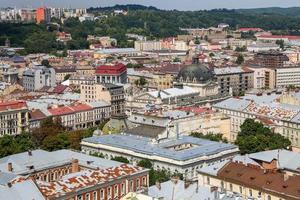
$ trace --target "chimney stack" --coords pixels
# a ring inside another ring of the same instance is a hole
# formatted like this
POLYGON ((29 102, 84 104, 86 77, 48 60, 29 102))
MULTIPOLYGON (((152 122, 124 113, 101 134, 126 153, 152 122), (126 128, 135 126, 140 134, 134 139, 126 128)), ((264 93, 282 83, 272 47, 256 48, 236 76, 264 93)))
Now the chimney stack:
POLYGON ((155 181, 157 182, 155 184, 158 189, 161 190, 161 185, 159 181, 155 181))
POLYGON ((71 170, 72 174, 73 173, 79 172, 79 163, 78 159, 72 159, 71 170))
POLYGON ((8 171, 11 172, 13 171, 12 163, 8 163, 8 171))
POLYGON ((31 156, 32 156, 32 151, 30 150, 28 150, 28 155, 31 156))

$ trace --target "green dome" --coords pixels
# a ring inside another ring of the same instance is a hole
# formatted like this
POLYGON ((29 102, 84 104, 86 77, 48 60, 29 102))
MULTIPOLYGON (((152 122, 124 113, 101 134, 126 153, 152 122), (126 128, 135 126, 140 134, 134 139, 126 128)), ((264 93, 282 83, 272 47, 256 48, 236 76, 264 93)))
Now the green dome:
POLYGON ((215 77, 213 70, 212 70, 207 67, 203 65, 195 64, 187 66, 183 68, 182 68, 178 74, 177 78, 176 78, 178 82, 189 83, 205 83, 205 82, 213 80, 215 77))

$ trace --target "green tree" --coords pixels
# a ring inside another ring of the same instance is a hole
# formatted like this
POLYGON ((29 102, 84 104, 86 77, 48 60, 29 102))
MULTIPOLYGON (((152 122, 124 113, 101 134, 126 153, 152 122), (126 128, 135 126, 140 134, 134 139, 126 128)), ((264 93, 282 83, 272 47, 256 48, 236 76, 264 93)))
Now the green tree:
POLYGON ((240 65, 240 64, 244 63, 244 56, 241 54, 239 54, 237 58, 236 63, 240 65))
POLYGON ((41 65, 45 66, 49 68, 51 67, 51 66, 48 60, 47 59, 43 59, 45 60, 42 60, 41 65))
POLYGON ((226 143, 228 142, 225 138, 224 139, 222 134, 217 134, 209 133, 205 135, 201 133, 197 132, 192 132, 191 135, 193 137, 205 139, 213 141, 219 141, 217 142, 221 141, 226 143))
POLYGON ((284 49, 284 40, 276 40, 276 44, 280 46, 281 49, 284 49))
POLYGON ((261 122, 257 122, 253 119, 246 119, 244 123, 241 126, 241 130, 238 134, 237 139, 235 143, 238 145, 240 150, 242 154, 246 154, 258 152, 268 150, 279 149, 286 148, 291 145, 291 142, 286 138, 279 134, 275 133, 272 132, 269 128, 264 126, 261 122))
POLYGON ((137 165, 144 168, 151 169, 152 168, 152 164, 150 160, 146 159, 143 159, 139 161, 137 165))
POLYGON ((68 74, 64 77, 64 81, 69 80, 69 79, 71 75, 72 74, 68 74))
POLYGON ((129 161, 127 158, 121 156, 117 157, 119 156, 112 158, 111 160, 117 161, 118 162, 127 163, 128 165, 129 161))

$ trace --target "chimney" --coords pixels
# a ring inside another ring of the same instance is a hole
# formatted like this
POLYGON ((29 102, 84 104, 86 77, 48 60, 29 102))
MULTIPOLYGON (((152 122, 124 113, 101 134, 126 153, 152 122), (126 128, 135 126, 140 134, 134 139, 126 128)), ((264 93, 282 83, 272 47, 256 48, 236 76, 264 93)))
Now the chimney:
POLYGON ((32 156, 32 151, 30 149, 28 152, 29 157, 30 156, 32 156))
POLYGON ((177 184, 179 180, 179 177, 177 176, 173 176, 171 179, 171 181, 174 183, 172 184, 177 184))
POLYGON ((12 183, 10 182, 8 182, 7 185, 10 189, 12 187, 12 183))
POLYGON ((11 172, 13 171, 12 163, 8 163, 8 171, 11 172))
POLYGON ((288 180, 289 179, 289 175, 286 173, 283 174, 284 178, 283 176, 284 180, 284 182, 288 180))
POLYGON ((79 163, 78 159, 72 159, 71 170, 72 174, 73 173, 79 172, 79 163))
POLYGON ((158 189, 161 190, 161 185, 159 181, 155 181, 157 182, 155 184, 158 189))

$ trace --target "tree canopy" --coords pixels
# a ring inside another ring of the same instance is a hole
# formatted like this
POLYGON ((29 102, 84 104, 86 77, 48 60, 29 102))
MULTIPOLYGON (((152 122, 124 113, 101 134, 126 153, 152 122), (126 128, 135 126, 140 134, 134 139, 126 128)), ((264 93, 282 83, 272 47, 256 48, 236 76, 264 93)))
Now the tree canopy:
POLYGON ((291 143, 288 139, 277 133, 273 133, 269 128, 264 126, 261 122, 258 122, 253 119, 246 119, 244 123, 240 126, 241 130, 238 134, 237 139, 235 143, 239 146, 240 151, 242 154, 246 154, 258 152, 268 150, 279 149, 286 148, 291 145, 291 143))

